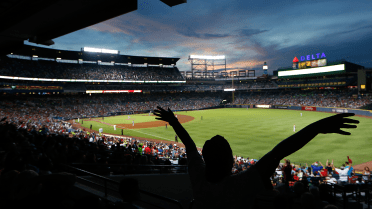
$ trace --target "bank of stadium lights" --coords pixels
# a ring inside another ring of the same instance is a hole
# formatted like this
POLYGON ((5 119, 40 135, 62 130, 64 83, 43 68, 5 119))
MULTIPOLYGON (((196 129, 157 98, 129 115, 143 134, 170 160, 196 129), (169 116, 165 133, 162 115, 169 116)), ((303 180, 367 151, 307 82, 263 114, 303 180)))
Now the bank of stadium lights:
POLYGON ((215 59, 213 60, 220 59, 225 59, 225 56, 223 55, 219 56, 215 56, 201 55, 190 55, 190 57, 188 58, 193 59, 215 59))
POLYGON ((267 64, 266 63, 265 61, 264 63, 263 70, 267 70, 268 68, 267 64))
POLYGON ((104 49, 98 48, 85 47, 81 49, 84 50, 82 51, 89 52, 103 53, 114 54, 119 54, 119 51, 117 50, 104 49))
POLYGON ((58 57, 55 59, 60 60, 62 59, 58 57))
POLYGON ((34 59, 35 58, 39 57, 37 55, 33 55, 34 59))

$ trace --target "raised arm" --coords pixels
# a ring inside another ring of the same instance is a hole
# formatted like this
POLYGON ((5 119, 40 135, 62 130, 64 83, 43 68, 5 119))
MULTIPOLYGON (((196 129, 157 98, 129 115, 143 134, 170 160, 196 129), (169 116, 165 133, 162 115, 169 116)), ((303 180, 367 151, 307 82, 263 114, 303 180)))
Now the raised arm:
POLYGON ((162 120, 169 123, 173 128, 186 148, 186 152, 195 151, 197 151, 197 149, 195 144, 188 133, 183 127, 170 109, 168 107, 168 111, 165 110, 158 106, 157 109, 155 109, 153 114, 159 117, 155 118, 158 120, 162 120))
POLYGON ((342 128, 356 128, 356 125, 350 125, 344 123, 352 123, 356 124, 360 121, 347 118, 345 117, 353 116, 356 114, 352 113, 342 113, 325 118, 315 122, 307 126, 298 132, 277 144, 273 149, 257 162, 256 166, 259 171, 262 175, 271 175, 273 169, 275 169, 280 160, 289 155, 299 150, 309 142, 316 136, 320 133, 326 134, 329 133, 336 133, 344 135, 349 135, 351 134, 340 129, 342 128))
POLYGON ((344 114, 339 114, 322 119, 311 124, 281 142, 271 151, 276 158, 281 159, 299 150, 309 142, 316 136, 320 133, 326 134, 329 133, 336 133, 344 135, 349 135, 351 134, 340 129, 342 128, 356 128, 356 125, 350 125, 344 123, 359 123, 359 121, 357 120, 346 118, 344 117, 354 116, 354 113, 342 113, 344 114))

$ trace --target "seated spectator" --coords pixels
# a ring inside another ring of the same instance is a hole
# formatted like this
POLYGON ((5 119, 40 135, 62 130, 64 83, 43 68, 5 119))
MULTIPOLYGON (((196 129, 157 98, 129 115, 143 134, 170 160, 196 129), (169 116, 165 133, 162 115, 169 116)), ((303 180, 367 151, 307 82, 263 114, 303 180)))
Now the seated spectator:
POLYGON ((319 172, 319 173, 321 177, 325 177, 329 175, 328 174, 327 169, 322 168, 319 172))
POLYGON ((337 179, 335 178, 330 174, 325 178, 325 182, 330 185, 336 184, 337 183, 337 179))
POLYGON ((363 175, 363 181, 368 181, 370 177, 370 173, 371 174, 369 169, 370 168, 366 166, 365 168, 364 166, 363 175))

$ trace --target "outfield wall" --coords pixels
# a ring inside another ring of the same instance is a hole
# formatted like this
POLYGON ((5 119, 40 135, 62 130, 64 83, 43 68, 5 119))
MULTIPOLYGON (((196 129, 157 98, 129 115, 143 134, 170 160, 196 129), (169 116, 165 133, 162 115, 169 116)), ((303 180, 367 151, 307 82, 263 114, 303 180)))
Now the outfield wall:
MULTIPOLYGON (((368 110, 363 110, 343 108, 318 107, 314 106, 302 106, 280 105, 276 105, 254 104, 256 105, 248 104, 238 104, 236 105, 221 105, 217 106, 198 109, 177 110, 172 110, 173 112, 186 111, 205 110, 209 109, 228 108, 250 108, 273 109, 287 109, 292 110, 315 111, 322 112, 339 113, 354 113, 357 115, 367 116, 371 116, 372 118, 372 111, 368 110)), ((110 113, 107 115, 102 115, 87 117, 82 117, 79 119, 90 118, 105 117, 119 115, 126 115, 135 114, 148 113, 151 111, 149 110, 144 110, 142 111, 134 111, 120 112, 110 113)), ((53 117, 56 119, 65 119, 63 120, 78 119, 76 118, 71 118, 53 117)), ((152 109, 151 112, 153 111, 152 109)))
POLYGON ((263 105, 259 104, 261 105, 232 105, 228 107, 243 108, 252 108, 273 109, 285 109, 294 110, 313 111, 321 112, 338 113, 354 113, 357 115, 367 116, 371 116, 372 118, 372 111, 368 110, 360 110, 356 109, 340 108, 323 107, 309 106, 305 106, 277 105, 263 105))

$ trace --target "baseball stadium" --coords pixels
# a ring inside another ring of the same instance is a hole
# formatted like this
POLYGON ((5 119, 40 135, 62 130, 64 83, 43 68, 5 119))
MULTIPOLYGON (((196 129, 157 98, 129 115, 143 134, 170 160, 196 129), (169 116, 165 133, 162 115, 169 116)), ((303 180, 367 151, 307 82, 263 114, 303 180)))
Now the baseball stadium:
MULTIPOLYGON (((103 6, 98 1, 90 6, 91 10, 79 11, 80 4, 73 9, 74 19, 85 16, 94 17, 86 21, 76 22, 68 16, 54 16, 49 20, 41 21, 33 28, 29 23, 33 21, 23 7, 16 10, 9 7, 8 12, 17 12, 19 19, 10 20, 4 30, 0 30, 0 75, 1 177, 2 199, 9 208, 25 206, 22 202, 38 207, 83 208, 206 208, 202 194, 194 191, 192 159, 203 159, 208 169, 207 145, 217 135, 223 137, 227 145, 213 147, 215 166, 223 168, 226 147, 231 146, 233 163, 228 176, 257 175, 254 181, 265 182, 260 168, 272 165, 262 163, 270 161, 275 164, 268 174, 270 186, 258 185, 255 191, 263 191, 261 195, 252 194, 246 207, 223 202, 219 203, 228 208, 301 208, 302 200, 307 194, 329 208, 369 208, 372 199, 370 195, 372 187, 369 169, 372 165, 371 142, 372 129, 372 70, 346 60, 335 60, 322 51, 314 51, 307 54, 296 54, 287 62, 289 67, 284 66, 269 73, 266 62, 262 63, 262 70, 226 69, 230 57, 188 54, 191 70, 183 71, 178 68, 180 57, 156 57, 125 54, 117 50, 101 49, 81 46, 81 51, 56 49, 23 44, 23 39, 45 46, 53 45, 52 39, 113 17, 134 11, 136 2, 128 3, 127 9, 117 11, 109 5, 103 6), (282 207, 275 204, 283 198, 287 200, 282 207), (111 14, 97 13, 109 9, 111 14), (194 143, 197 151, 190 152, 194 143), (53 27, 47 21, 56 21, 53 27), (45 203, 39 203, 43 199, 50 199, 45 203), (357 126, 342 124, 346 122, 357 126)), ((172 1, 160 0, 171 7, 187 2, 180 0, 172 1)), ((42 10, 33 10, 36 16, 51 15, 42 10)), ((50 3, 49 7, 56 7, 58 3, 50 3)), ((72 5, 63 5, 61 11, 72 5)))

